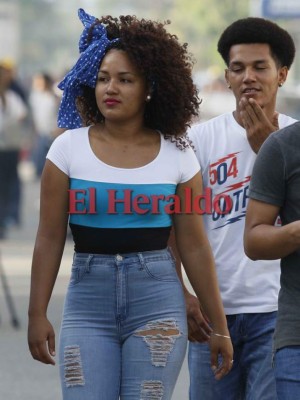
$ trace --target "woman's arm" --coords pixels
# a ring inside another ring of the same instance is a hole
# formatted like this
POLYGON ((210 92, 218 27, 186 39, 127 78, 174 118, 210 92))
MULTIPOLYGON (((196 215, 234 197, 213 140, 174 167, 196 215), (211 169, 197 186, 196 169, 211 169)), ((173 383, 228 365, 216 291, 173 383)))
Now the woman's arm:
POLYGON ((173 253, 175 257, 176 263, 176 268, 177 274, 181 282, 184 292, 186 307, 188 327, 188 337, 189 341, 194 342, 206 342, 209 340, 212 329, 210 327, 208 318, 204 314, 201 308, 198 298, 191 293, 189 291, 185 285, 182 273, 182 265, 179 253, 177 247, 176 242, 175 231, 173 227, 171 230, 168 246, 171 247, 173 253))
POLYGON ((250 199, 247 208, 244 238, 244 246, 246 255, 252 260, 265 259, 277 259, 285 257, 300 248, 300 221, 293 222, 284 226, 273 226, 278 216, 280 208, 274 205, 252 199, 250 199))
POLYGON ((42 176, 41 185, 40 216, 40 220, 34 249, 32 265, 30 298, 28 314, 29 316, 28 337, 28 341, 31 353, 34 358, 46 364, 55 364, 52 357, 55 353, 55 347, 54 330, 47 318, 47 309, 48 305, 59 269, 65 242, 68 218, 68 198, 69 180, 68 176, 58 169, 51 161, 47 160, 45 166, 42 176))
MULTIPOLYGON (((206 235, 201 215, 194 212, 190 214, 184 213, 175 215, 174 222, 177 246, 184 267, 191 284, 198 298, 205 313, 210 320, 213 331, 210 339, 211 353, 211 364, 213 369, 216 370, 216 378, 219 379, 229 372, 232 366, 231 362, 233 354, 232 345, 229 336, 226 319, 219 291, 212 252, 209 242, 206 235), (222 364, 218 367, 218 356, 219 352, 223 358, 222 364), (213 335, 218 334, 222 336, 213 335)), ((199 173, 186 183, 177 185, 177 194, 180 198, 182 207, 184 205, 185 197, 184 189, 188 187, 192 190, 192 200, 202 193, 202 179, 199 173)))

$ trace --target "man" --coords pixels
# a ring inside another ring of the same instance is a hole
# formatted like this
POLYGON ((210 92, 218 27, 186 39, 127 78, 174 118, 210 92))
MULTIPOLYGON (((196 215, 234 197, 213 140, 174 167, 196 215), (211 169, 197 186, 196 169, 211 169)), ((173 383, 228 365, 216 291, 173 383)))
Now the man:
POLYGON ((250 179, 257 151, 270 133, 294 122, 292 118, 275 112, 277 91, 284 83, 294 58, 295 50, 294 42, 288 33, 273 22, 260 18, 246 18, 234 22, 222 34, 218 43, 218 50, 226 63, 225 78, 236 99, 236 107, 234 112, 221 115, 206 122, 192 127, 189 133, 202 169, 204 189, 211 189, 213 209, 211 213, 203 215, 208 235, 214 253, 220 288, 232 341, 234 346, 234 362, 232 370, 222 381, 216 381, 209 367, 209 344, 199 342, 207 341, 211 332, 208 321, 201 313, 197 300, 185 290, 191 342, 189 348, 190 400, 235 400, 242 399, 261 400, 276 399, 275 382, 271 366, 271 344, 276 318, 279 277, 278 263, 273 261, 253 262, 244 254, 243 243, 243 234, 250 179), (224 200, 216 200, 221 193, 224 200))
POLYGON ((274 358, 275 374, 278 400, 300 399, 300 291, 300 150, 300 121, 271 135, 262 147, 255 163, 250 189, 245 232, 245 249, 248 256, 252 259, 274 259, 281 258, 281 287, 279 297, 278 315, 274 338, 274 358), (281 228, 273 225, 279 213, 282 223, 281 228))

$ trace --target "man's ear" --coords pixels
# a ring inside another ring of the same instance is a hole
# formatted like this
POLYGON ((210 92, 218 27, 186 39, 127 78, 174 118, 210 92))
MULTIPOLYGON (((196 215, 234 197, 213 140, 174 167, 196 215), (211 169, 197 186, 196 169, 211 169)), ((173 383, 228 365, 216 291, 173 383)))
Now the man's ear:
POLYGON ((284 67, 280 67, 278 71, 278 85, 281 86, 284 84, 287 78, 288 73, 288 69, 285 65, 284 67))
POLYGON ((227 67, 224 72, 224 75, 228 88, 231 89, 231 87, 229 79, 229 70, 227 67))

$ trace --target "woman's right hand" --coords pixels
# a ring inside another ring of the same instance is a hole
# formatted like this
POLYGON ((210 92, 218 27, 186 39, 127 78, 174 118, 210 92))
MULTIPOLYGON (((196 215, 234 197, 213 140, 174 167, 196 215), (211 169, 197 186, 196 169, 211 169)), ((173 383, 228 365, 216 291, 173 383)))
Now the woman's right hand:
POLYGON ((45 316, 40 317, 29 317, 28 334, 28 342, 30 351, 33 358, 43 363, 55 365, 55 361, 53 358, 55 355, 55 333, 53 328, 51 324, 45 316))

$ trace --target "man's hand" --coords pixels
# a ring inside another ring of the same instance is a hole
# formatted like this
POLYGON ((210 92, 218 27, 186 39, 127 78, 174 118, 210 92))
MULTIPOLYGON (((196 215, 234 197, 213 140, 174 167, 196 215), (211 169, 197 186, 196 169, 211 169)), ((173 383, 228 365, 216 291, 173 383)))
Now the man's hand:
POLYGON ((212 331, 211 327, 210 327, 208 318, 204 315, 201 309, 199 301, 197 297, 186 291, 185 296, 187 314, 188 328, 188 337, 191 342, 206 342, 210 339, 210 335, 212 331))
POLYGON ((242 122, 247 134, 248 141, 253 151, 257 153, 263 143, 271 133, 279 129, 278 120, 278 114, 276 111, 270 121, 263 110, 253 98, 245 99, 247 98, 242 98, 239 103, 240 115, 242 122))

